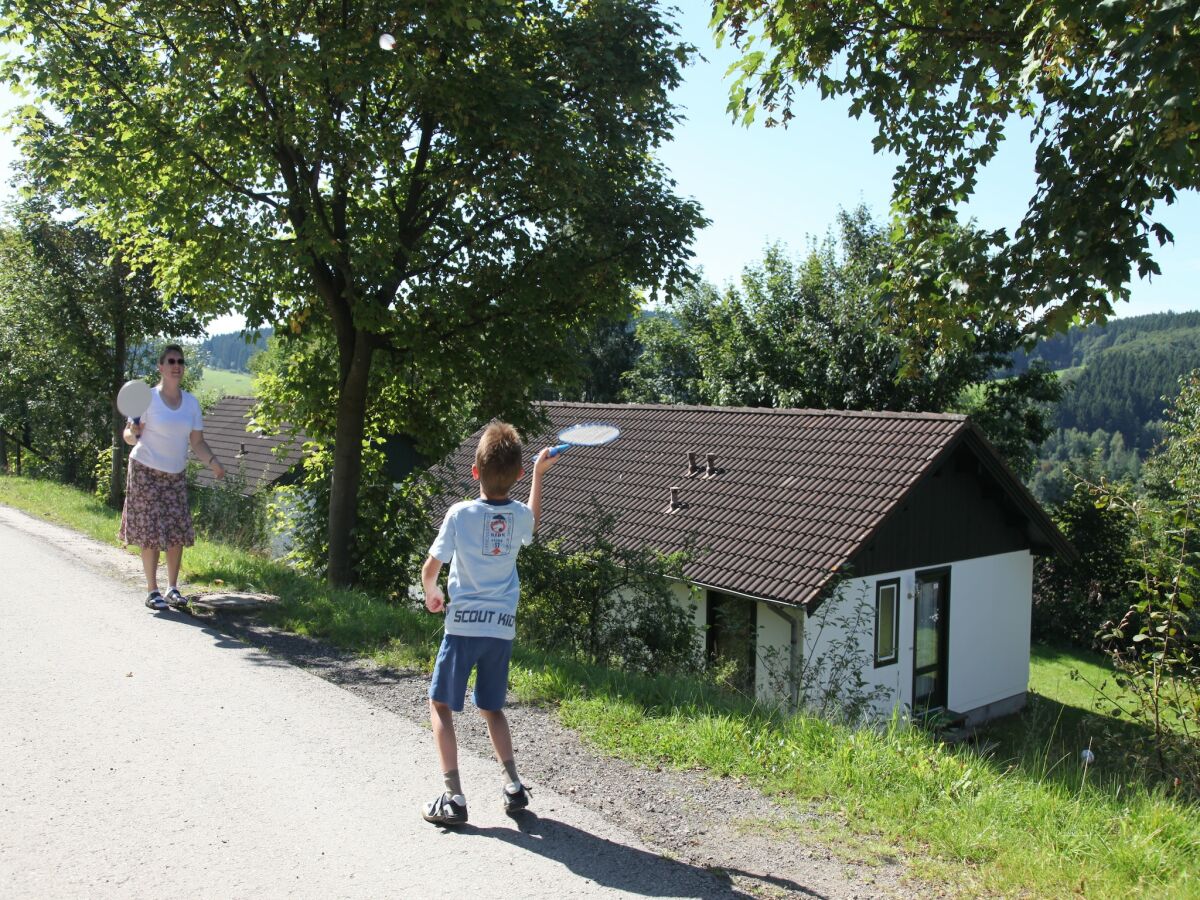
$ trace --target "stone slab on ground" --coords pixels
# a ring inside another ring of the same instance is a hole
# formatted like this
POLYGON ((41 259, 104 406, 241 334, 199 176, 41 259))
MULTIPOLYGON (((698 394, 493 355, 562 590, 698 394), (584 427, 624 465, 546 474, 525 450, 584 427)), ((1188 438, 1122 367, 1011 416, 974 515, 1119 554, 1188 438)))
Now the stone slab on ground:
POLYGON ((230 591, 221 591, 188 595, 189 605, 194 612, 228 615, 246 615, 254 613, 279 602, 279 598, 273 595, 261 593, 230 591))

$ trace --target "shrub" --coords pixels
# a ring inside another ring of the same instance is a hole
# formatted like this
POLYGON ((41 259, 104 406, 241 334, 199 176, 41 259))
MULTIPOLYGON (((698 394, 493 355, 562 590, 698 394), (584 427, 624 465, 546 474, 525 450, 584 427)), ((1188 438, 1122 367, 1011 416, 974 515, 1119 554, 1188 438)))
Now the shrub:
POLYGON ((594 504, 591 513, 579 516, 577 549, 568 550, 565 539, 540 540, 523 549, 517 561, 523 589, 518 627, 520 641, 593 664, 635 673, 699 672, 703 668, 698 629, 694 622, 694 610, 678 604, 671 585, 691 557, 691 550, 666 555, 647 548, 623 549, 614 543, 617 518, 594 504))
MULTIPOLYGON (((436 532, 429 518, 429 501, 437 482, 425 472, 415 472, 400 482, 393 482, 386 472, 386 460, 380 447, 372 443, 364 447, 352 570, 358 586, 405 596, 414 572, 418 571, 436 532)), ((300 483, 278 489, 270 511, 276 527, 289 535, 292 544, 285 558, 302 571, 323 578, 328 564, 328 513, 332 481, 332 449, 309 443, 305 447, 304 473, 300 483)))
POLYGON ((189 466, 189 503, 197 531, 206 538, 253 552, 265 552, 269 546, 270 526, 266 493, 262 489, 248 493, 245 477, 241 471, 228 470, 224 478, 208 486, 200 486, 195 481, 195 464, 189 466))
POLYGON ((1051 514, 1059 528, 1080 554, 1074 563, 1052 556, 1039 559, 1036 564, 1033 591, 1032 628, 1034 639, 1040 641, 1062 641, 1089 649, 1098 649, 1104 624, 1119 620, 1133 601, 1131 584, 1138 575, 1131 562, 1132 521, 1123 508, 1112 504, 1097 506, 1093 485, 1099 481, 1096 461, 1089 461, 1074 478, 1076 483, 1066 498, 1052 507, 1051 514))
POLYGON ((1103 701, 1108 710, 1143 726, 1145 737, 1125 743, 1134 763, 1157 773, 1169 783, 1194 795, 1200 795, 1200 644, 1196 637, 1200 575, 1200 373, 1199 369, 1183 380, 1183 390, 1168 413, 1167 440, 1147 464, 1147 494, 1137 497, 1119 486, 1102 485, 1098 487, 1099 503, 1123 511, 1133 523, 1132 555, 1138 571, 1134 601, 1123 618, 1108 630, 1106 639, 1116 672, 1115 682, 1125 695, 1113 697, 1107 691, 1103 701))
POLYGON ((92 493, 98 499, 108 503, 111 488, 113 449, 111 445, 103 448, 96 454, 96 461, 93 471, 95 486, 92 493))
POLYGON ((863 673, 871 670, 873 659, 871 641, 875 611, 874 601, 865 588, 853 596, 840 589, 846 580, 840 579, 827 589, 827 598, 805 624, 805 642, 812 652, 806 652, 800 669, 794 676, 794 689, 801 705, 807 712, 828 721, 856 724, 870 719, 890 693, 886 686, 870 684, 863 673))

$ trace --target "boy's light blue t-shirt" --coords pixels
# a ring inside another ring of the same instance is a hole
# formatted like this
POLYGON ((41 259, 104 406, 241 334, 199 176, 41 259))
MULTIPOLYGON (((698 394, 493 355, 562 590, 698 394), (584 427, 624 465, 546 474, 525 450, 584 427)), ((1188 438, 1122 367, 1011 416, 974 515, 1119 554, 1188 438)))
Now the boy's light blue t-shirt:
POLYGON ((449 602, 446 615, 446 634, 494 637, 512 640, 515 635, 515 617, 519 594, 519 581, 516 566, 517 553, 521 547, 531 542, 533 535, 533 513, 529 506, 510 498, 500 502, 478 498, 454 504, 447 512, 429 555, 450 566, 448 581, 449 602))

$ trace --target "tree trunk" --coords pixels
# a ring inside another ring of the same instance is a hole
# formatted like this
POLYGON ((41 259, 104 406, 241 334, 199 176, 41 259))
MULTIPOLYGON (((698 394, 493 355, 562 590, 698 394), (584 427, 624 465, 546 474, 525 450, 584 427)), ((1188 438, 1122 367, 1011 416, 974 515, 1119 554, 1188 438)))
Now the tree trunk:
POLYGON ((353 334, 353 347, 339 393, 335 437, 332 487, 330 496, 328 541, 329 553, 327 579, 332 586, 349 586, 353 580, 352 553, 357 514, 357 502, 362 470, 362 448, 372 352, 370 339, 366 332, 356 329, 353 334))

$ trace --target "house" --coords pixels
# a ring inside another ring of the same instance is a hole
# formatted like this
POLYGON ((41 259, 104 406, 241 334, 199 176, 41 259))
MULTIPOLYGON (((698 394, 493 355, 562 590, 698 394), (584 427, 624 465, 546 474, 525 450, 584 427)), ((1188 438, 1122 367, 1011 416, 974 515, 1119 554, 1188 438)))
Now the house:
MULTIPOLYGON (((876 714, 885 715, 898 706, 959 714, 971 725, 1022 707, 1028 683, 1033 556, 1054 553, 1072 557, 1075 552, 982 434, 964 415, 563 403, 541 404, 551 427, 526 441, 531 454, 567 425, 593 420, 619 427, 620 439, 603 447, 573 447, 545 480, 542 527, 571 541, 573 521, 595 501, 618 517, 616 540, 626 545, 680 550, 692 535, 702 552, 685 568, 688 585, 678 585, 680 603, 693 602, 710 657, 737 660, 756 696, 804 704, 855 684, 876 714)), ((478 432, 463 443, 442 470, 453 474, 448 500, 475 492, 469 474, 478 432)), ((529 479, 522 479, 513 495, 525 500, 529 479)))
MULTIPOLYGON (((251 415, 255 399, 248 397, 224 396, 204 413, 204 436, 206 442, 225 467, 229 481, 247 496, 261 490, 288 483, 293 480, 302 455, 302 445, 307 438, 303 435, 267 435, 255 428, 251 415)), ((210 470, 202 465, 195 474, 195 483, 202 488, 213 487, 215 480, 210 470)))

